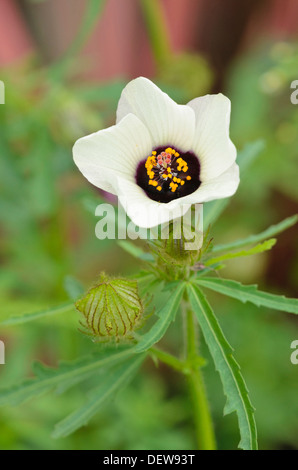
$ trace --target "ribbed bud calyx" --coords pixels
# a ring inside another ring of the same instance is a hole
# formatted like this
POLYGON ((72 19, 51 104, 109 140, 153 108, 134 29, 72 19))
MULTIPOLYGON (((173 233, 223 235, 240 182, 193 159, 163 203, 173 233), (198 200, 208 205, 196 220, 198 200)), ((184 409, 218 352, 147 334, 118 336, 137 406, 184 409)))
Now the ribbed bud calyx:
POLYGON ((112 337, 119 339, 125 337, 130 337, 132 332, 137 328, 143 312, 143 306, 140 298, 138 294, 138 287, 136 281, 119 278, 110 279, 105 275, 101 275, 99 283, 88 291, 85 297, 76 302, 76 307, 84 316, 84 321, 83 325, 91 335, 99 339, 106 340, 112 337))

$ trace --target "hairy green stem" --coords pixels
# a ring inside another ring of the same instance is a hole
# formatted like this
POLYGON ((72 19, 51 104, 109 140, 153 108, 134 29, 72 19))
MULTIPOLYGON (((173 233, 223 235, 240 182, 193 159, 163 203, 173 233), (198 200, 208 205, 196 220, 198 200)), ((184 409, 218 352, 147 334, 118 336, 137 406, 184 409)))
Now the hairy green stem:
POLYGON ((198 448, 200 450, 216 450, 216 444, 212 420, 211 416, 204 383, 200 369, 198 365, 197 336, 196 324, 195 324, 192 312, 188 307, 185 312, 186 316, 186 360, 189 366, 190 371, 187 375, 191 397, 193 402, 193 412, 196 429, 198 448))

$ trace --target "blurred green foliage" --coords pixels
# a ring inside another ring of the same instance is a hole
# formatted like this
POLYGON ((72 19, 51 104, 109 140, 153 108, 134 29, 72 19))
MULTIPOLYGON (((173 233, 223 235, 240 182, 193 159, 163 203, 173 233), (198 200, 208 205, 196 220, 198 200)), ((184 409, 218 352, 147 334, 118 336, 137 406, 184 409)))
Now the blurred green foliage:
POLYGON ((253 139, 260 137, 266 140, 266 149, 263 157, 256 165, 254 188, 251 195, 253 201, 258 200, 266 201, 269 191, 275 190, 296 201, 298 197, 297 174, 298 156, 297 152, 298 144, 298 136, 297 131, 298 119, 297 106, 293 105, 290 100, 292 92, 291 85, 292 81, 297 80, 298 46, 294 43, 283 42, 262 45, 256 50, 238 60, 231 74, 229 85, 230 96, 233 102, 232 127, 233 135, 241 145, 248 139, 253 139))

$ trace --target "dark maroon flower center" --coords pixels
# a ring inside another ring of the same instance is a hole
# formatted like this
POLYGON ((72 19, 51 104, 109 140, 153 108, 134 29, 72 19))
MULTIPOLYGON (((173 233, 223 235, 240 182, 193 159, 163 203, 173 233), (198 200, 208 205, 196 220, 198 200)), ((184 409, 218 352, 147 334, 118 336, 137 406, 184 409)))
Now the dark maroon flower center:
POLYGON ((182 152, 169 146, 157 147, 152 151, 152 155, 141 161, 138 166, 136 173, 136 182, 146 193, 153 200, 163 203, 167 203, 175 199, 186 196, 194 192, 201 185, 200 176, 200 164, 198 159, 192 151, 182 152))

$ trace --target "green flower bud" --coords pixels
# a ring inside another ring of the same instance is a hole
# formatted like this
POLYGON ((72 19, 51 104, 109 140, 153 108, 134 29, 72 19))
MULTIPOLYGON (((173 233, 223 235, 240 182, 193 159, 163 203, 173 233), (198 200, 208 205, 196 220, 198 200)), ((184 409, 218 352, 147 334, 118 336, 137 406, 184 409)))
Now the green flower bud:
POLYGON ((203 237, 202 233, 198 231, 194 231, 190 225, 184 224, 182 227, 182 222, 179 220, 175 220, 170 223, 169 229, 169 236, 165 239, 164 246, 164 250, 167 256, 178 262, 184 263, 188 264, 191 260, 196 258, 198 253, 202 246, 203 237))
POLYGON ((82 324, 87 333, 92 335, 98 340, 107 340, 111 338, 118 340, 125 338, 133 338, 132 333, 139 325, 143 312, 143 306, 138 293, 138 286, 136 281, 120 278, 111 279, 102 273, 99 284, 91 288, 85 296, 76 302, 76 308, 84 315, 84 322, 82 324))

